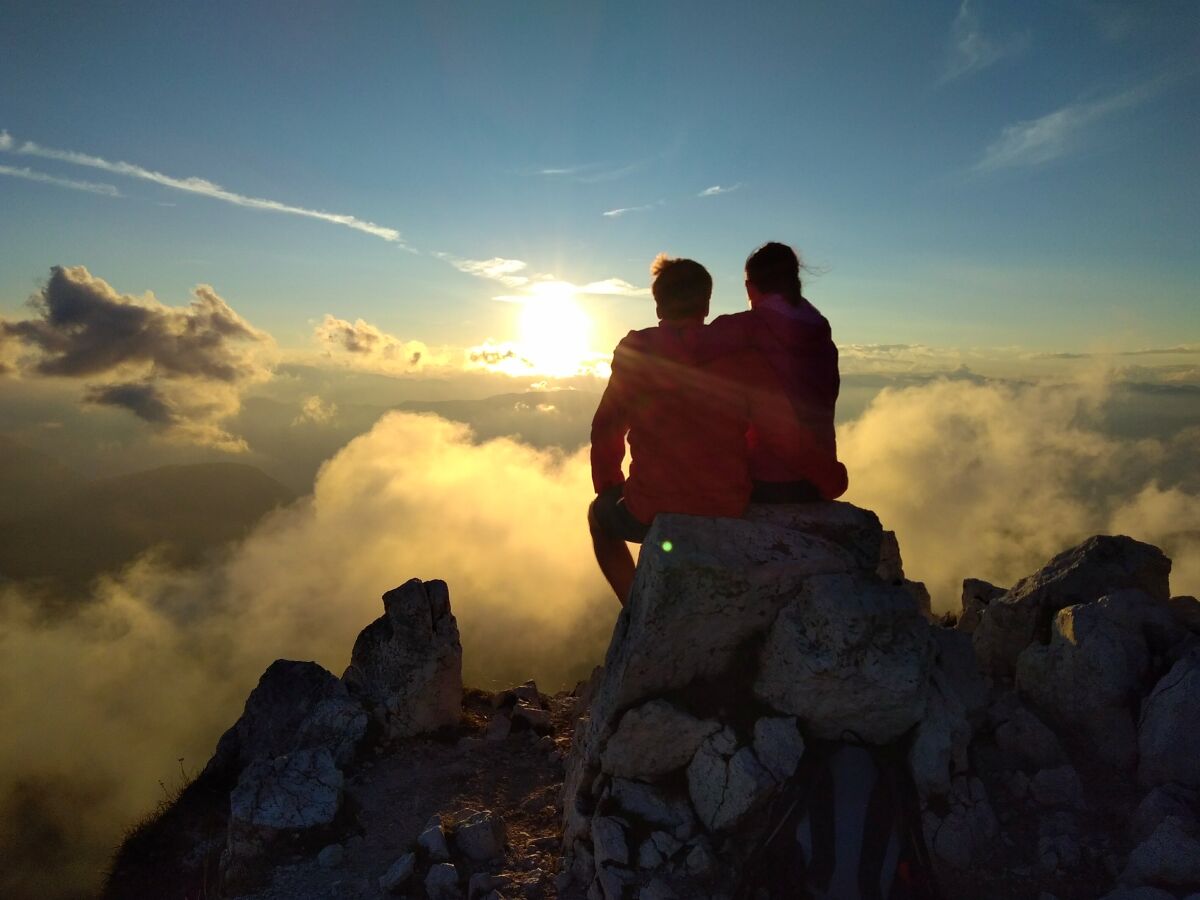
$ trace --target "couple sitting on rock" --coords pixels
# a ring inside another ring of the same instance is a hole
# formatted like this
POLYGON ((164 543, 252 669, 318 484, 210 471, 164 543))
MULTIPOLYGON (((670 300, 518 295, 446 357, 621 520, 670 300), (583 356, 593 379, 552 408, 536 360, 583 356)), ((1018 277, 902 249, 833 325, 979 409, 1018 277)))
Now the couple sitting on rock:
POLYGON ((745 279, 750 311, 719 317, 705 326, 712 289, 711 274, 695 260, 657 257, 651 269, 659 325, 629 333, 614 350, 611 377, 591 425, 591 466, 596 498, 589 508, 589 524, 598 564, 622 604, 626 602, 634 575, 634 562, 626 542, 641 543, 659 512, 740 518, 749 502, 805 502, 834 499, 846 491, 848 474, 835 453, 834 410, 839 388, 837 353, 827 320, 802 296, 799 258, 789 246, 773 242, 759 248, 746 260, 745 279), (631 454, 628 479, 621 470, 627 435, 631 454))

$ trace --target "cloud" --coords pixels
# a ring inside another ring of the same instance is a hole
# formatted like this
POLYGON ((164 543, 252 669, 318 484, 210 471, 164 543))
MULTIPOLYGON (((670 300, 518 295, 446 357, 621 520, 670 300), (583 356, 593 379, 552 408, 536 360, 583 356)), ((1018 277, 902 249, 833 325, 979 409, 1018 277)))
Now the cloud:
POLYGON ((1021 122, 1005 127, 999 138, 986 148, 982 158, 974 166, 974 171, 987 172, 1005 168, 1041 165, 1067 155, 1079 149, 1088 130, 1098 123, 1145 101, 1150 95, 1152 89, 1138 88, 1094 101, 1072 104, 1035 119, 1021 122))
POLYGON ((467 429, 429 415, 392 413, 340 451, 322 468, 311 498, 269 517, 219 565, 200 571, 171 570, 149 558, 97 586, 95 597, 69 618, 47 621, 13 585, 0 586, 0 693, 7 727, 0 729, 0 822, 0 853, 6 861, 0 887, 22 875, 38 886, 25 894, 50 897, 72 879, 78 896, 95 893, 95 880, 125 827, 148 812, 163 795, 158 782, 177 783, 180 756, 190 772, 201 768, 265 667, 277 657, 316 661, 338 674, 344 670, 357 633, 382 613, 381 594, 412 577, 446 579, 463 641, 465 682, 492 690, 534 676, 545 691, 569 687, 600 663, 619 609, 595 567, 584 517, 591 491, 586 451, 567 456, 503 440, 474 445, 467 429), (38 857, 13 854, 22 825, 42 823, 66 840, 35 842, 38 857))
POLYGON ((14 141, 10 134, 5 130, 0 130, 0 151, 6 151, 12 148, 14 141))
POLYGON ((701 191, 696 195, 699 197, 707 197, 716 196, 733 192, 739 189, 743 183, 739 182, 731 186, 713 185, 701 191))
POLYGON ((849 501, 875 509, 885 526, 897 531, 908 577, 927 581, 938 610, 957 609, 962 578, 980 577, 1006 587, 1039 567, 1055 554, 1094 533, 1121 532, 1161 546, 1177 561, 1172 580, 1175 593, 1200 591, 1200 483, 1156 485, 1162 471, 1190 471, 1183 465, 1200 433, 1174 441, 1118 439, 1104 432, 1104 410, 1111 388, 1106 381, 1020 384, 940 379, 926 385, 881 391, 859 419, 838 428, 839 451, 850 472, 849 501))
POLYGON ((437 255, 447 261, 460 271, 482 278, 498 281, 510 287, 520 287, 530 282, 530 276, 517 274, 527 269, 527 263, 521 260, 498 257, 484 260, 463 259, 442 253, 437 255))
MULTIPOLYGON (((400 232, 350 215, 328 212, 291 205, 273 200, 248 196, 230 191, 211 181, 197 177, 174 177, 127 162, 114 162, 84 153, 44 147, 32 142, 25 142, 15 149, 17 153, 99 170, 155 183, 168 188, 208 197, 242 207, 275 212, 319 220, 339 225, 395 243, 404 244, 400 232)), ((13 151, 13 143, 10 136, 7 146, 0 145, 0 149, 13 151)))
POLYGON ((599 295, 635 296, 648 296, 652 293, 649 287, 638 287, 623 279, 617 278, 608 278, 600 281, 590 282, 580 286, 573 286, 576 293, 599 295))
POLYGON ((326 314, 323 320, 314 328, 314 337, 324 348, 327 355, 332 356, 335 351, 348 355, 359 364, 368 364, 390 371, 417 371, 434 363, 435 359, 428 346, 420 341, 404 341, 359 318, 354 323, 326 314))
POLYGON ((535 174, 545 177, 568 180, 583 184, 591 184, 602 183, 621 179, 644 169, 651 160, 645 159, 625 164, 615 165, 603 163, 593 163, 556 167, 547 167, 536 170, 535 174))
MULTIPOLYGON (((120 197, 118 189, 113 185, 56 177, 24 167, 13 167, 0 165, 0 174, 40 183, 112 197, 120 197)), ((0 142, 0 149, 4 149, 2 140, 0 142)))
POLYGON ((1027 34, 1014 35, 1003 39, 985 35, 982 29, 979 14, 972 0, 963 0, 952 25, 949 56, 941 81, 947 82, 985 69, 1007 57, 1019 54, 1029 47, 1029 38, 1027 34))
POLYGON ((631 213, 651 210, 665 205, 665 201, 660 200, 654 203, 636 206, 611 209, 603 212, 602 216, 613 218, 620 217, 631 213))
POLYGON ((121 294, 82 266, 53 268, 45 287, 29 301, 38 316, 22 320, 0 319, 0 335, 19 346, 17 369, 25 377, 57 377, 88 380, 84 402, 127 409, 172 440, 204 444, 234 452, 246 449, 244 441, 222 430, 219 423, 239 411, 242 391, 271 377, 275 342, 236 313, 209 285, 197 285, 189 307, 166 307, 149 294, 141 298, 121 294))
POLYGON ((292 425, 297 426, 308 424, 327 424, 333 420, 337 413, 337 404, 332 401, 325 401, 318 395, 311 395, 303 398, 300 414, 293 420, 292 425))
POLYGON ((527 374, 535 368, 534 363, 521 355, 517 347, 509 343, 498 343, 489 339, 482 344, 468 348, 466 352, 467 366, 501 371, 510 374, 527 374))

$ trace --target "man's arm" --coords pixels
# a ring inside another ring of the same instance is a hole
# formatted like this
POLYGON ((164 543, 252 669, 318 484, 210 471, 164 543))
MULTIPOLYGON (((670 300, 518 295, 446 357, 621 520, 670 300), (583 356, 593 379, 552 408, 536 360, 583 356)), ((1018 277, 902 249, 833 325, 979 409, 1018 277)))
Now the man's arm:
POLYGON ((592 421, 591 434, 591 465, 593 485, 597 495, 609 488, 623 485, 625 479, 622 468, 625 451, 625 436, 629 429, 629 417, 627 397, 627 376, 623 340, 615 349, 611 376, 592 421))

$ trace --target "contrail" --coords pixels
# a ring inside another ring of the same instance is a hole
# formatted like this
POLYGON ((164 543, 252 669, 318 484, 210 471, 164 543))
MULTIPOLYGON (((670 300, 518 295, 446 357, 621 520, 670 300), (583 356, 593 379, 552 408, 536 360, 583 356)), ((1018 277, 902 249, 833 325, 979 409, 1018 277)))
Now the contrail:
MULTIPOLYGON (((148 181, 170 188, 219 200, 239 206, 288 214, 324 221, 350 228, 403 246, 404 242, 399 231, 348 215, 304 208, 269 199, 252 197, 232 192, 208 180, 196 177, 178 178, 122 161, 114 162, 88 154, 45 147, 26 141, 12 152, 97 169, 115 174, 148 181)), ((0 141, 0 149, 9 150, 13 143, 6 131, 0 141)))

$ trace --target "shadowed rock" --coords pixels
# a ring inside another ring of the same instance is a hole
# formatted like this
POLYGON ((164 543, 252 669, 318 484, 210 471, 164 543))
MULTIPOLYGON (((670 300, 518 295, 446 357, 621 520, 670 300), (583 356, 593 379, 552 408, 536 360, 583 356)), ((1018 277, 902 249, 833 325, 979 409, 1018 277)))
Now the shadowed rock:
POLYGON ((462 690, 462 651, 455 617, 451 612, 447 585, 439 580, 424 582, 414 579, 382 596, 386 613, 358 634, 343 680, 353 693, 371 704, 390 738, 407 737, 457 723, 461 714, 462 690))
POLYGON ((1194 651, 1177 662, 1159 682, 1143 704, 1138 733, 1140 756, 1137 778, 1144 788, 1174 782, 1191 787, 1200 787, 1200 651, 1194 651))
POLYGON ((1072 605, 1090 603, 1107 594, 1126 588, 1140 589, 1157 601, 1165 601, 1170 597, 1168 584, 1171 562, 1158 548, 1123 536, 1097 535, 1058 555, 1039 571, 1021 580, 1005 594, 987 605, 974 632, 974 642, 981 670, 994 675, 1012 674, 1020 652, 1032 642, 1048 640, 1050 622, 1058 611, 1072 605))
POLYGON ((205 772, 205 777, 215 774, 233 781, 254 760, 271 759, 305 748, 326 747, 337 765, 345 765, 353 756, 366 731, 367 715, 358 702, 350 697, 343 683, 317 663, 281 660, 271 664, 247 699, 242 716, 221 738, 205 772))

